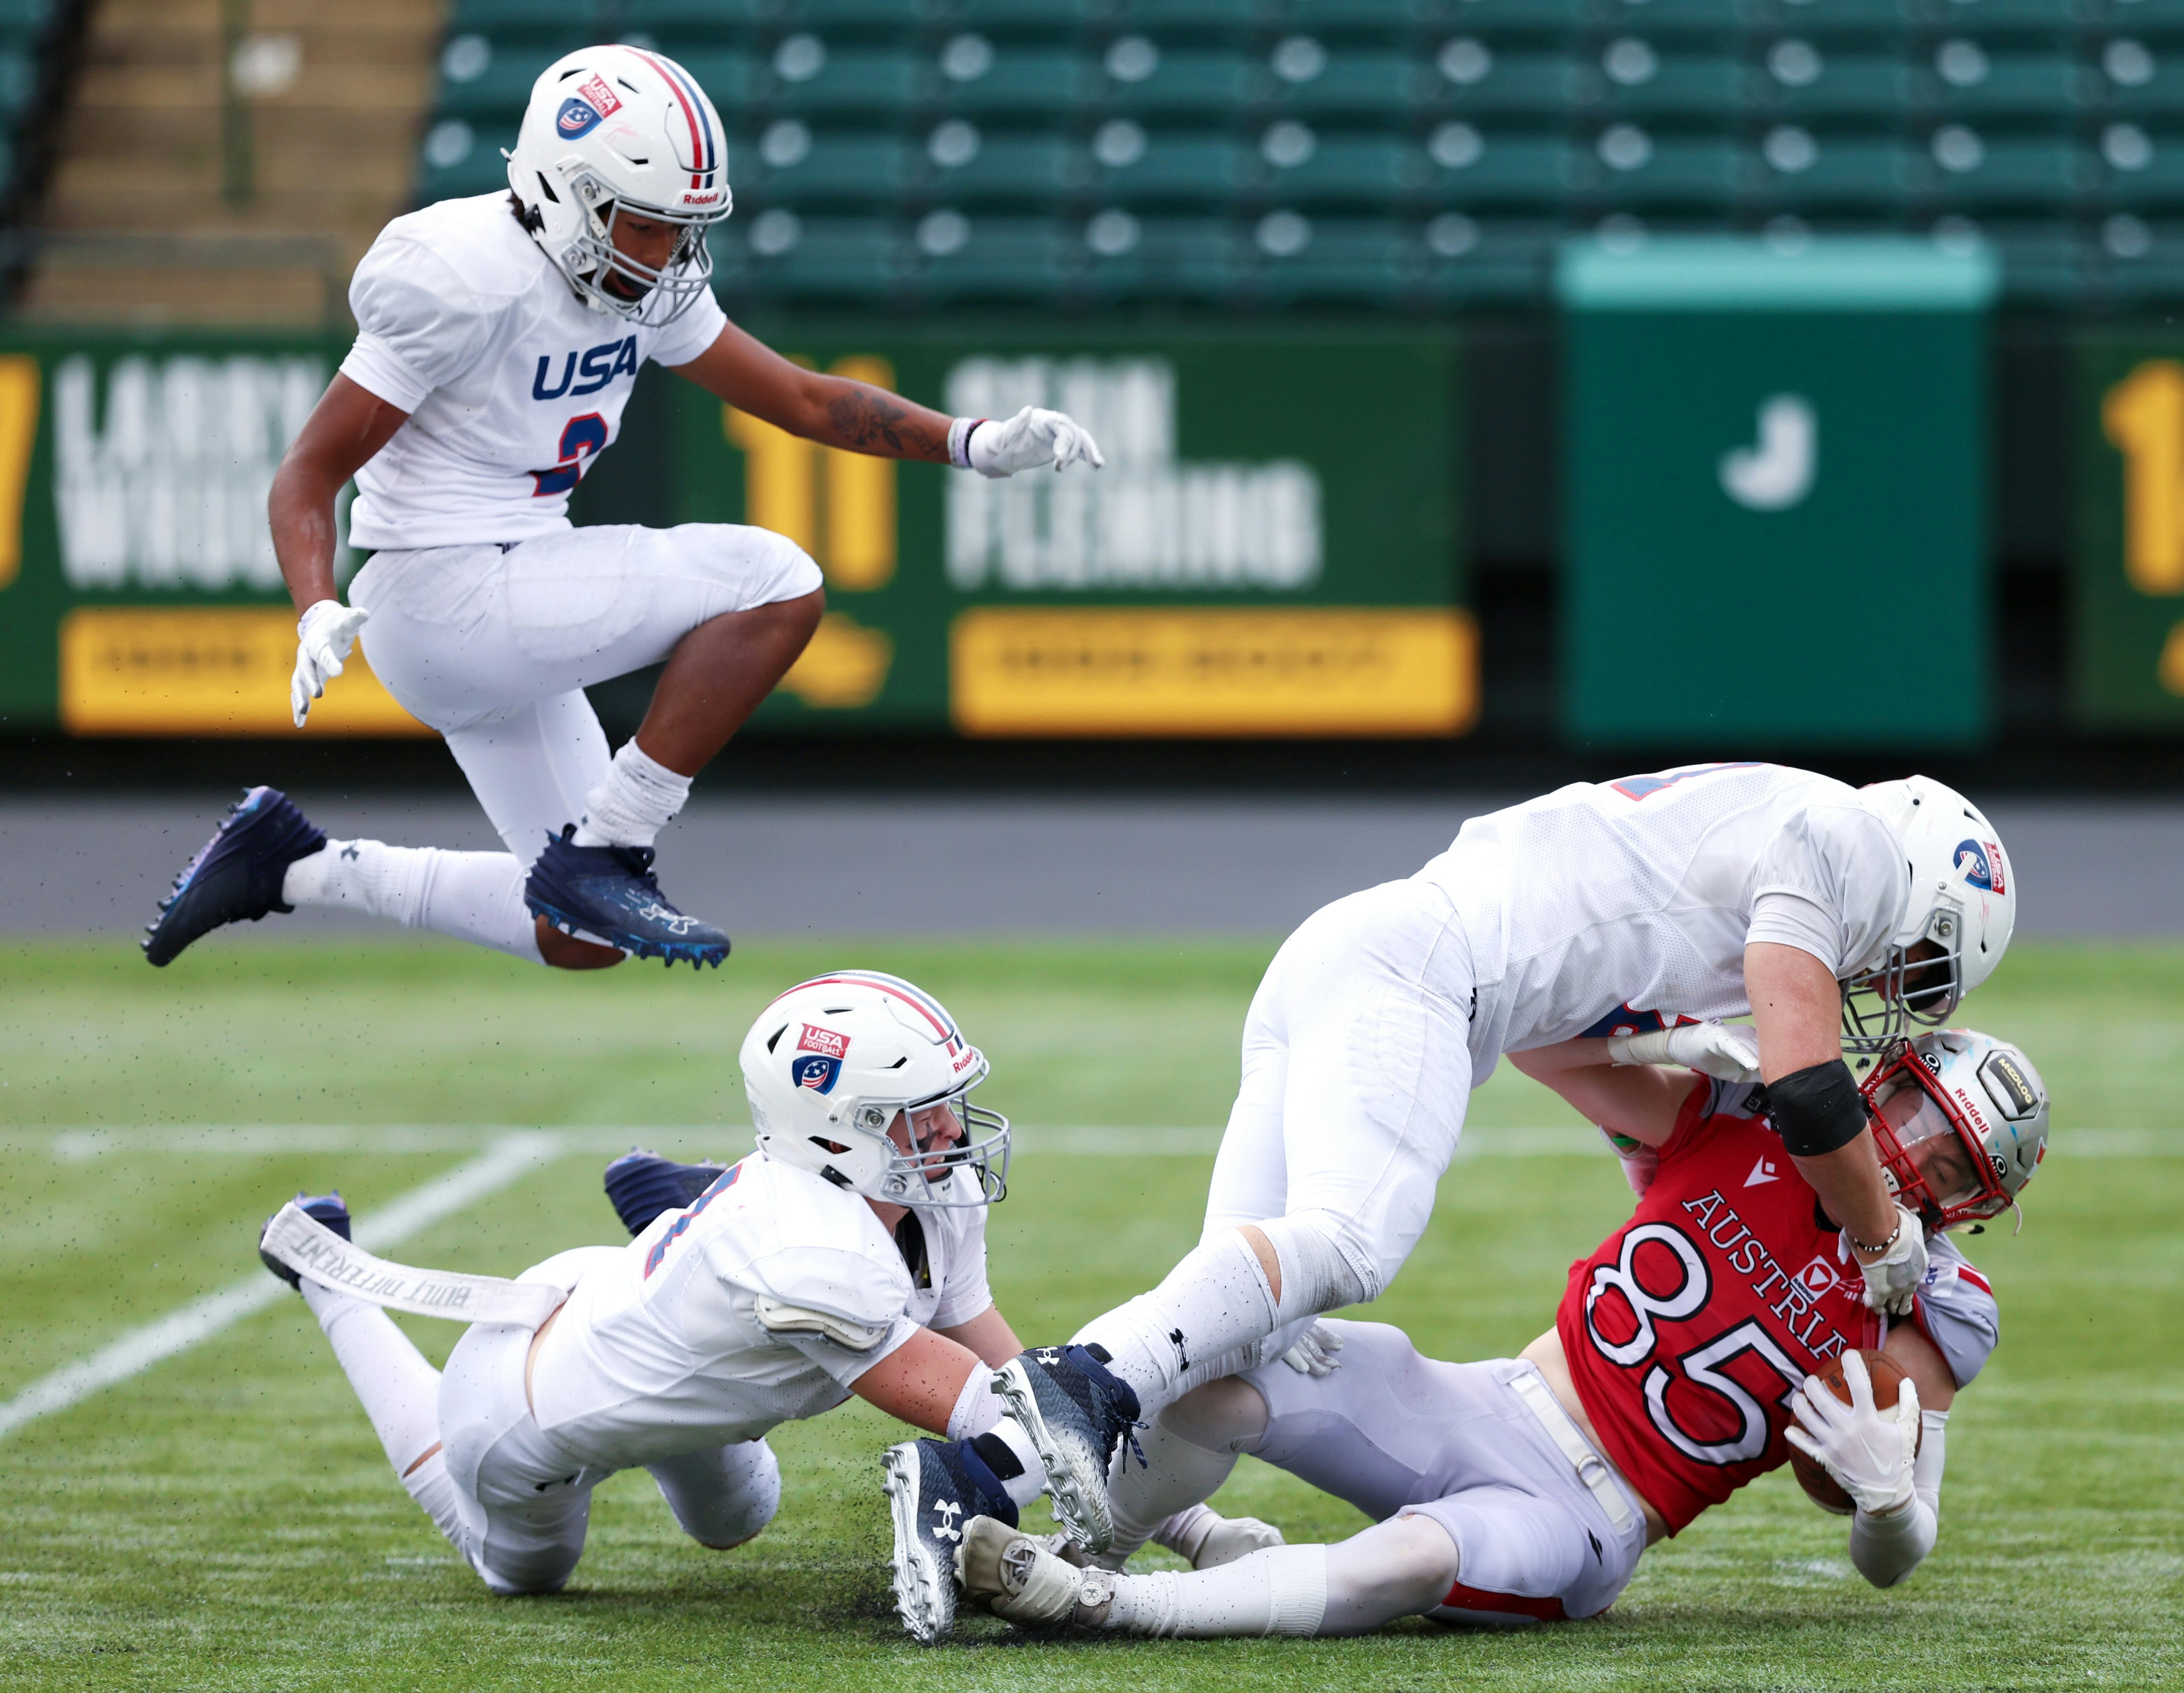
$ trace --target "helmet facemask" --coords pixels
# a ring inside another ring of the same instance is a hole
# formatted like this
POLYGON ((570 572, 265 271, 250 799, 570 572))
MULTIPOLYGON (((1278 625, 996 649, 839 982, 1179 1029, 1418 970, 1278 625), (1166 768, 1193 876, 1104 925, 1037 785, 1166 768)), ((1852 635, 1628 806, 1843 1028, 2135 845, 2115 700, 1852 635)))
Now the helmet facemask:
POLYGON ((583 224, 562 255, 564 273, 579 295, 595 308, 646 327, 661 327, 681 317, 709 287, 712 261, 705 236, 711 225, 727 216, 727 205, 691 213, 628 203, 615 198, 609 185, 589 169, 564 169, 563 176, 583 209, 583 224), (679 227, 677 241, 666 262, 657 269, 645 265, 616 245, 614 231, 626 206, 630 214, 679 227), (605 286, 610 277, 619 277, 633 290, 627 297, 605 286))
POLYGON ((1008 1119, 999 1112, 968 1103, 968 1092, 976 1081, 939 1098, 897 1105, 866 1100, 856 1105, 844 1127, 850 1131, 883 1142, 886 1150, 872 1198, 916 1208, 986 1206, 1006 1198, 1011 1137, 1008 1119), (961 1135, 950 1144, 936 1144, 951 1122, 961 1135), (909 1146, 898 1143, 893 1132, 899 1123, 909 1146))
POLYGON ((1956 1012, 1964 994, 1958 940, 1962 927, 1954 911, 1947 903, 1936 908, 1925 936, 1908 945, 1891 946, 1879 964, 1842 985, 1842 1046, 1850 1052, 1882 1054, 1920 1030, 1942 1027, 1956 1012))
POLYGON ((1930 1232, 1993 1217, 2015 1203, 1992 1167, 1983 1138, 1941 1085, 1935 1072, 1936 1058, 1905 1043, 1898 1045, 1864 1085, 1869 1122, 1885 1178, 1897 1202, 1919 1217, 1930 1232))

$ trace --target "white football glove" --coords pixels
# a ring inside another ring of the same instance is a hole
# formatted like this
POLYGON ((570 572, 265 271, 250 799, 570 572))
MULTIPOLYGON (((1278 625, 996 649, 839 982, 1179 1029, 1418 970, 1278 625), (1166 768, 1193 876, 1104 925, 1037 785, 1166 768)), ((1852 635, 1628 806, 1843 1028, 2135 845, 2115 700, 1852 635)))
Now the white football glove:
POLYGON ((1847 1406, 1816 1376, 1808 1376, 1787 1399, 1797 1424, 1785 1430, 1787 1440, 1826 1470, 1848 1494, 1860 1513, 1880 1514, 1897 1511, 1911 1500, 1920 1423, 1916 1386, 1907 1376, 1899 1384, 1897 1403, 1885 1412, 1875 1407, 1869 1374, 1862 1357, 1852 1351, 1843 1356, 1843 1374, 1852 1397, 1847 1406))
POLYGON ((298 623, 298 644, 291 688, 292 713, 296 727, 304 727, 311 702, 323 696, 327 680, 342 674, 359 630, 370 615, 364 607, 345 607, 330 598, 315 602, 304 611, 298 623))
POLYGON ((1909 1314, 1917 1289, 1924 1284, 1930 1261, 1924 1227, 1918 1218, 1899 1205, 1897 1235, 1883 1256, 1869 1263, 1859 1261, 1865 1283, 1865 1302, 1872 1309, 1898 1316, 1909 1314))
POLYGON ((970 435, 965 449, 970 468, 989 478, 1005 478, 1022 471, 1050 465, 1057 472, 1072 462, 1084 462, 1095 471, 1104 466, 1104 458, 1089 432, 1066 414, 1027 406, 1008 419, 983 420, 970 435))
POLYGON ((1329 1376, 1341 1367, 1333 1356, 1344 1349, 1346 1342, 1336 1334, 1322 1323, 1314 1323, 1282 1356, 1282 1362, 1296 1372, 1315 1378, 1329 1376))
POLYGON ((1758 1045, 1756 1033, 1750 1027, 1709 1021, 1638 1034, 1610 1036, 1607 1048, 1611 1062, 1618 1065, 1678 1064, 1723 1080, 1748 1083, 1760 1079, 1758 1045))

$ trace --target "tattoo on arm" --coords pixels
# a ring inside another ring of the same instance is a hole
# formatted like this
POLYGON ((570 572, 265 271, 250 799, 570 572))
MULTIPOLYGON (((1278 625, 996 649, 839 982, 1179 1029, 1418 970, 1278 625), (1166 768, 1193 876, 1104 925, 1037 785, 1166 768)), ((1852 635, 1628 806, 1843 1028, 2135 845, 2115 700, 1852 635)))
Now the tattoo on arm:
POLYGON ((841 390, 828 402, 827 416, 840 445, 878 456, 945 461, 948 420, 880 389, 865 384, 844 381, 841 390))

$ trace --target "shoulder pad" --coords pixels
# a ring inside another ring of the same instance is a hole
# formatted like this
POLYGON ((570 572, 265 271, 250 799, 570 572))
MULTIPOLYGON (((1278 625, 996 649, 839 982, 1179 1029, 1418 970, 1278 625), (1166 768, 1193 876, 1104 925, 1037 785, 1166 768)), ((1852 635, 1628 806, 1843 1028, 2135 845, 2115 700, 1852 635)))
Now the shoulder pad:
POLYGON ((755 1312, 760 1325, 772 1334, 807 1333, 819 1334, 854 1351, 870 1351, 889 1334, 892 1324, 866 1325, 817 1309, 788 1304, 762 1295, 755 1298, 755 1312))

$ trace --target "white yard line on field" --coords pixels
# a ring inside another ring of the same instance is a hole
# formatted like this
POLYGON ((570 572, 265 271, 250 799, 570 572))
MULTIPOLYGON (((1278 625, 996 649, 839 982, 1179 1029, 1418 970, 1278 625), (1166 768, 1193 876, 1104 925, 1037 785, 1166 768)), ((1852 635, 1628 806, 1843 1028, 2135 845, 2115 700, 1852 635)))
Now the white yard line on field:
MULTIPOLYGON (((127 1333, 85 1358, 53 1372, 0 1405, 0 1438, 37 1417, 64 1409, 99 1389, 122 1381, 214 1335, 287 1294, 287 1285, 263 1273, 184 1306, 157 1321, 127 1333)), ((531 1171, 572 1150, 557 1133, 521 1131, 499 1136, 482 1155, 356 1220, 354 1238, 370 1250, 383 1250, 509 1185, 531 1171)))

